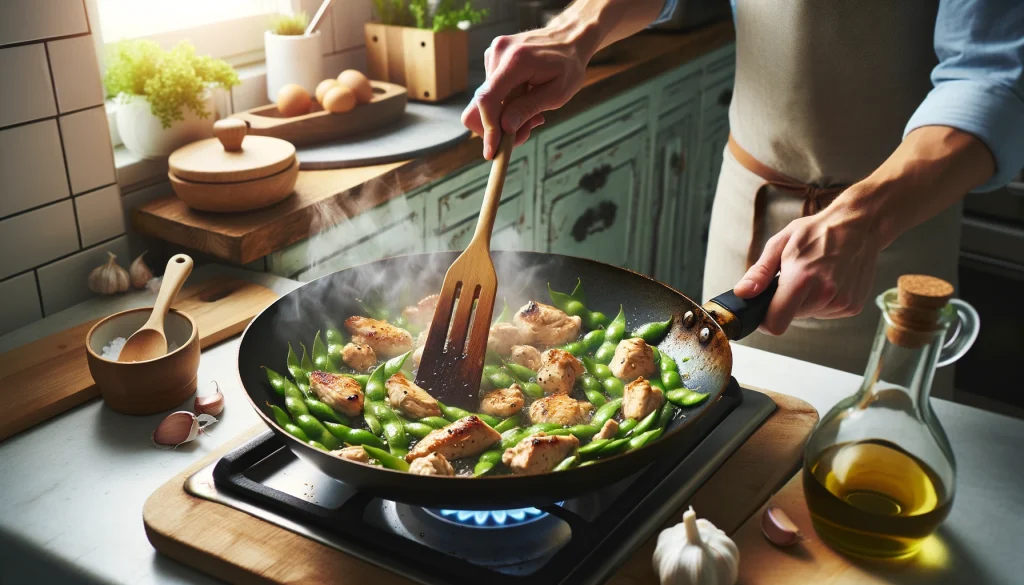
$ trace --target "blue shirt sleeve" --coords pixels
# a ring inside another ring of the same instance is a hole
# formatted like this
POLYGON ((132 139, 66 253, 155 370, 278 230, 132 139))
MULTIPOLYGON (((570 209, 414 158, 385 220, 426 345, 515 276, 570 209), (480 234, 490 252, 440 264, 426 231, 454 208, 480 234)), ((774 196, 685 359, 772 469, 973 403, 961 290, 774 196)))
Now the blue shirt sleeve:
POLYGON ((661 12, 657 18, 652 24, 653 25, 663 23, 671 18, 678 4, 678 0, 666 0, 661 12))
POLYGON ((931 73, 934 87, 910 119, 904 135, 919 127, 931 125, 950 126, 974 135, 985 143, 994 156, 997 171, 977 192, 990 191, 1008 183, 1024 166, 1024 3, 1020 0, 941 0, 935 29, 934 44, 939 63, 931 73))

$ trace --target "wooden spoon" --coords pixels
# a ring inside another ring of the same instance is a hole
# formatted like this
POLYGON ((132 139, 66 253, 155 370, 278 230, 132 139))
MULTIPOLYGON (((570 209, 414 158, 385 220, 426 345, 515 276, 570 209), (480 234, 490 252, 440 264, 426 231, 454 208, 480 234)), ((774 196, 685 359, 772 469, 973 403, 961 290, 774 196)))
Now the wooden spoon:
POLYGON ((133 362, 150 360, 165 355, 168 349, 168 344, 164 330, 164 321, 170 307, 191 271, 193 266, 193 261, 188 255, 176 254, 168 262, 152 312, 146 323, 127 340, 118 357, 118 362, 133 362))
MULTIPOLYGON (((490 254, 490 240, 515 139, 515 134, 504 134, 493 161, 475 233, 468 246, 447 271, 428 333, 415 383, 442 401, 469 411, 476 411, 479 403, 477 396, 481 379, 489 331, 497 289, 496 272, 490 254)), ((505 104, 522 94, 525 89, 519 88, 506 98, 505 104)))

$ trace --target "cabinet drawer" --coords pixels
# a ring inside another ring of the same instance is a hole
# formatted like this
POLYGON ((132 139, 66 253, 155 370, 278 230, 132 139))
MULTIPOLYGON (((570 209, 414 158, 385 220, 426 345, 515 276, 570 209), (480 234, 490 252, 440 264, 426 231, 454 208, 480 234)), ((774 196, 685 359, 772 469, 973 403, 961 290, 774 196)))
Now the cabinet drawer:
POLYGON ((646 126, 641 128, 601 151, 591 153, 586 161, 542 181, 538 217, 538 247, 545 251, 592 258, 625 267, 642 269, 647 266, 649 247, 640 244, 640 223, 651 220, 639 216, 647 180, 649 140, 646 126))
POLYGON ((660 93, 660 113, 662 117, 671 111, 676 110, 684 104, 693 99, 698 98, 701 88, 701 69, 687 66, 687 73, 681 78, 666 83, 660 93))
POLYGON ((543 170, 541 176, 548 177, 578 164, 589 164, 589 159, 594 153, 626 138, 648 122, 650 100, 646 95, 641 96, 623 104, 615 100, 599 106, 601 116, 596 119, 592 119, 556 136, 549 136, 542 142, 541 151, 543 170))
MULTIPOLYGON (((426 208, 427 212, 426 225, 428 239, 435 235, 445 233, 468 220, 475 221, 479 214, 492 163, 487 162, 475 166, 439 183, 432 186, 426 194, 426 208)), ((516 150, 507 172, 502 194, 502 201, 532 191, 531 157, 528 144, 516 150)))
POLYGON ((317 262, 305 270, 298 273, 296 280, 309 281, 327 274, 378 259, 406 254, 421 252, 423 247, 422 223, 417 223, 414 217, 410 215, 380 229, 371 236, 334 255, 328 257, 317 262))
MULTIPOLYGON (((513 197, 503 197, 498 209, 491 237, 491 248, 497 250, 532 250, 532 228, 527 220, 527 208, 531 199, 522 193, 513 197)), ((427 251, 464 250, 474 235, 479 213, 450 228, 443 232, 427 236, 427 251)))

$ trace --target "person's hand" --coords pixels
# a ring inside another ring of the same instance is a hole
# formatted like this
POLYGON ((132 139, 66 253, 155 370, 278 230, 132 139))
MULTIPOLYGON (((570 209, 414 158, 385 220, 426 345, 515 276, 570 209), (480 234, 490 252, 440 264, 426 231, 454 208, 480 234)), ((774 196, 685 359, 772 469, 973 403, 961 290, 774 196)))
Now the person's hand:
POLYGON ((783 335, 795 317, 828 319, 846 317, 858 314, 862 310, 872 288, 877 258, 884 245, 870 214, 859 206, 850 204, 858 198, 854 192, 862 188, 854 185, 830 205, 815 215, 796 219, 768 241, 758 261, 751 266, 733 290, 740 298, 750 298, 763 291, 776 273, 780 275, 779 285, 760 330, 771 335, 783 335))
POLYGON ((466 127, 484 138, 483 156, 489 160, 496 155, 502 132, 516 134, 515 146, 519 146, 529 138, 531 130, 544 123, 542 112, 562 106, 581 88, 590 55, 580 48, 576 35, 555 21, 547 27, 514 35, 496 37, 484 54, 486 79, 461 116, 466 127), (524 84, 529 84, 529 92, 503 107, 502 102, 513 89, 524 84))

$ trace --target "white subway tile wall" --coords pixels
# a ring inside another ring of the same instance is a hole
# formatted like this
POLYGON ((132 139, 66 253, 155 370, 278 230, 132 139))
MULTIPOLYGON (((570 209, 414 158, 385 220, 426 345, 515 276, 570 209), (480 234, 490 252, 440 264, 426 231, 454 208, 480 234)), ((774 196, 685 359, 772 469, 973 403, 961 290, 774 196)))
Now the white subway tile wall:
POLYGON ((0 49, 0 105, 0 126, 12 125, 55 115, 56 111, 47 62, 47 58, 43 43, 0 49))
POLYGON ((85 35, 46 43, 59 108, 62 113, 102 105, 104 100, 104 94, 97 56, 91 35, 85 35))
POLYGON ((83 0, 0 0, 0 251, 0 317, 0 335, 90 297, 85 281, 89 271, 105 258, 108 248, 128 258, 125 217, 116 178, 98 63, 83 0))
POLYGON ((69 191, 57 123, 54 118, 21 126, 0 130, 0 218, 68 197, 69 191))

